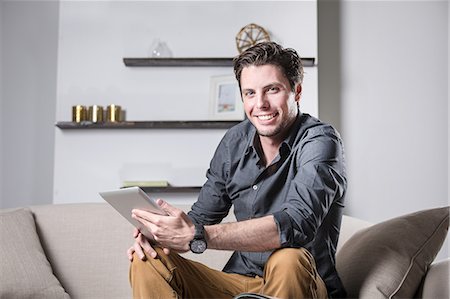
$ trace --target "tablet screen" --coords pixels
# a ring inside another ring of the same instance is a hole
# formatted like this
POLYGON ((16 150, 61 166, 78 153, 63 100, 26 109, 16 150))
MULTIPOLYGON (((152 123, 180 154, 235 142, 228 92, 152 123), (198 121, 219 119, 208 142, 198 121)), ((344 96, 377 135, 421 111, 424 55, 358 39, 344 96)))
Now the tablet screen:
POLYGON ((106 202, 107 202, 134 226, 140 230, 146 237, 153 239, 153 237, 149 231, 138 221, 132 218, 131 213, 132 209, 139 209, 148 211, 157 214, 164 215, 168 215, 165 211, 161 209, 157 203, 150 197, 139 187, 131 187, 127 188, 110 191, 101 192, 99 193, 106 202))

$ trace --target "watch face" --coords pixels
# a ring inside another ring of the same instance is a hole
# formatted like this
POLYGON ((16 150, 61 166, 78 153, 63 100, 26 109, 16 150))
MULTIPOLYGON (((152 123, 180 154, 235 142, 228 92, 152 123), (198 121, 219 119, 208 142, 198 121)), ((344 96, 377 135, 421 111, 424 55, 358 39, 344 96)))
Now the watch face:
POLYGON ((206 250, 207 246, 205 240, 198 239, 194 239, 190 244, 190 248, 193 253, 202 253, 206 250))

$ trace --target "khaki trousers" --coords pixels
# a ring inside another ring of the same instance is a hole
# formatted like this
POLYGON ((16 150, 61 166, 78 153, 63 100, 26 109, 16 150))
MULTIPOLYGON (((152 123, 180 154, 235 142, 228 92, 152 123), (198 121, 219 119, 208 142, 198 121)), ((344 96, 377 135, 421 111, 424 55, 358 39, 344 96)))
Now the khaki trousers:
POLYGON ((306 249, 300 248, 285 248, 277 250, 269 257, 265 267, 263 277, 252 277, 236 274, 231 274, 212 269, 200 263, 186 259, 175 253, 166 256, 159 247, 157 251, 158 255, 157 259, 147 258, 144 262, 135 255, 130 267, 130 281, 133 291, 133 298, 232 298, 238 294, 247 292, 258 293, 277 298, 327 298, 327 293, 325 285, 316 270, 314 259, 306 249))

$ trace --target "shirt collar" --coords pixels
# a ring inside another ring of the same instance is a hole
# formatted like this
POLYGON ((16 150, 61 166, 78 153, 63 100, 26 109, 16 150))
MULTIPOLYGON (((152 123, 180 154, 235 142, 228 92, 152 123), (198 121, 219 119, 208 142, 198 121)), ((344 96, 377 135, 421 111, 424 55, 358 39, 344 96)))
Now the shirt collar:
POLYGON ((257 135, 256 129, 250 121, 248 120, 250 123, 251 124, 248 136, 249 136, 248 140, 247 141, 246 151, 245 153, 246 155, 254 151, 255 151, 255 139, 257 135))
POLYGON ((291 130, 289 134, 282 144, 281 147, 286 146, 288 147, 289 151, 291 151, 294 144, 297 138, 297 134, 300 128, 303 121, 303 115, 299 109, 297 115, 297 116, 295 121, 291 128, 291 130))

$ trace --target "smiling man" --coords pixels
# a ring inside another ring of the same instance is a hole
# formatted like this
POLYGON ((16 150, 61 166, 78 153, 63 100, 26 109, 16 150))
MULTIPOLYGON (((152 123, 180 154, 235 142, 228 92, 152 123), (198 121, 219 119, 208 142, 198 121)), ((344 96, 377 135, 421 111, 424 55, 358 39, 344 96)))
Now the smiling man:
POLYGON ((265 42, 254 46, 234 59, 234 69, 240 88, 247 119, 227 132, 218 146, 207 173, 207 180, 190 212, 186 214, 160 199, 159 204, 170 216, 162 216, 139 210, 133 210, 133 217, 140 221, 152 232, 155 242, 150 243, 149 239, 138 231, 134 231, 135 243, 127 252, 131 261, 130 278, 135 298, 231 298, 241 293, 257 293, 279 298, 344 298, 345 293, 335 268, 335 252, 339 234, 346 187, 343 147, 338 133, 330 126, 307 114, 301 113, 299 107, 302 89, 303 69, 300 58, 295 51, 272 42, 265 42), (178 253, 190 250, 202 254, 206 249, 233 250, 233 254, 221 272, 181 257, 178 253), (237 223, 220 223, 233 205, 237 223))

